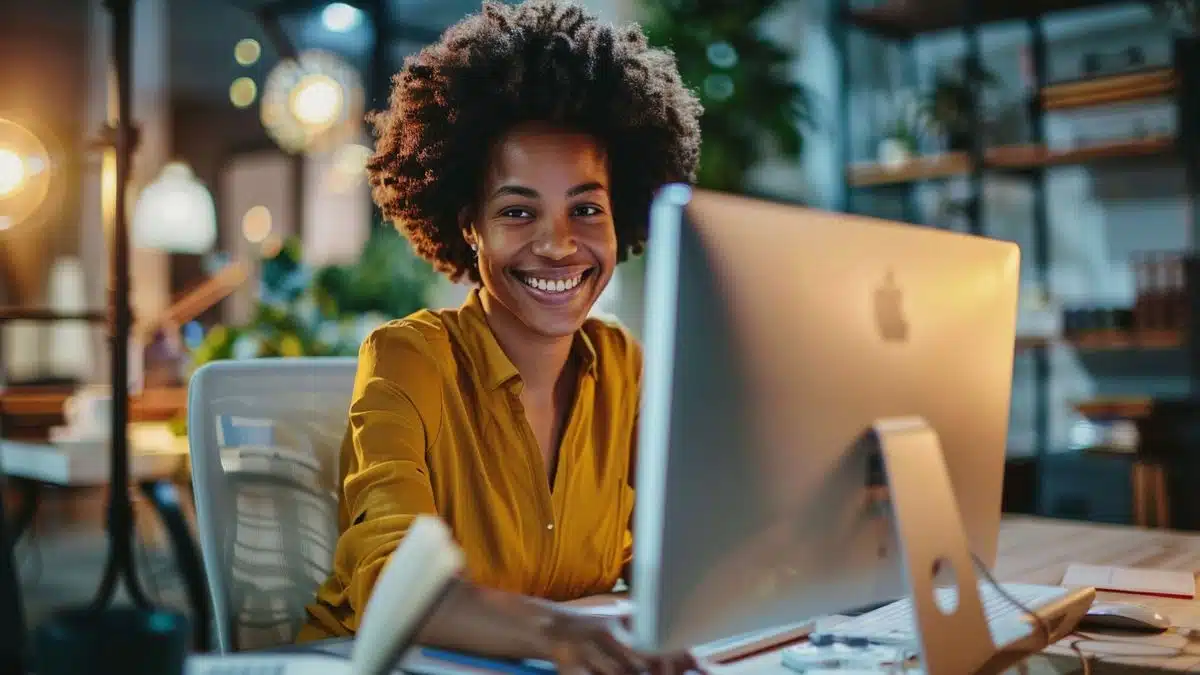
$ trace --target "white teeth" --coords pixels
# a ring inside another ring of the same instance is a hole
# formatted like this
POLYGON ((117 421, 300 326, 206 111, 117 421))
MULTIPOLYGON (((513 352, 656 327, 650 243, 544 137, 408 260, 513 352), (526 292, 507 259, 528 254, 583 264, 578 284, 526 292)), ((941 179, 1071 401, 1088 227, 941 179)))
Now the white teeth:
POLYGON ((521 279, 525 284, 542 291, 552 293, 561 293, 575 288, 582 281, 583 275, 581 274, 577 276, 569 279, 545 279, 527 276, 522 276, 521 279))

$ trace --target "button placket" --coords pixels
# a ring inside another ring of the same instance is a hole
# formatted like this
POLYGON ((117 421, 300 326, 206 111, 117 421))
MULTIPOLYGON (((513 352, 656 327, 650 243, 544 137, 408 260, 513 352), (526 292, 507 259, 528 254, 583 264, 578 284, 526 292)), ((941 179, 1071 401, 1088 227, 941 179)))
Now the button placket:
POLYGON ((538 503, 541 521, 546 524, 547 539, 544 543, 542 550, 543 564, 539 565, 541 572, 539 585, 543 587, 547 584, 546 576, 552 566, 554 547, 554 524, 553 497, 550 492, 545 464, 535 436, 526 416, 523 404, 520 398, 520 382, 517 382, 515 387, 508 391, 511 407, 519 418, 519 423, 523 431, 526 448, 525 459, 531 475, 531 488, 538 503))

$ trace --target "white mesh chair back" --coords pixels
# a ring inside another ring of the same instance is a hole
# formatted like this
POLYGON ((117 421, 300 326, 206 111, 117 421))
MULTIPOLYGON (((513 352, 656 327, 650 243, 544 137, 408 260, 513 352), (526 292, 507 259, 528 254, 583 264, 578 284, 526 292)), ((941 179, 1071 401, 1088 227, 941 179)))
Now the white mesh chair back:
POLYGON ((221 653, 292 643, 305 616, 304 609, 330 571, 338 530, 337 518, 340 446, 345 432, 356 367, 355 358, 287 358, 210 362, 195 372, 189 384, 188 433, 198 530, 212 605, 217 647, 221 653))

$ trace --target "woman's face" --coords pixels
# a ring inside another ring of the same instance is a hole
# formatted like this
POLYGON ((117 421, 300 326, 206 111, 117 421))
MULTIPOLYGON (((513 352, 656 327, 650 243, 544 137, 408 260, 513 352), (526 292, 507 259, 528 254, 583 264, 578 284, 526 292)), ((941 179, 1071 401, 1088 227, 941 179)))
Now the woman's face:
POLYGON ((484 288, 531 331, 545 337, 563 337, 578 330, 612 276, 616 262, 616 238, 610 200, 608 162, 603 148, 593 137, 540 125, 519 126, 498 141, 492 150, 480 201, 473 220, 465 223, 466 237, 476 246, 480 274, 484 288))

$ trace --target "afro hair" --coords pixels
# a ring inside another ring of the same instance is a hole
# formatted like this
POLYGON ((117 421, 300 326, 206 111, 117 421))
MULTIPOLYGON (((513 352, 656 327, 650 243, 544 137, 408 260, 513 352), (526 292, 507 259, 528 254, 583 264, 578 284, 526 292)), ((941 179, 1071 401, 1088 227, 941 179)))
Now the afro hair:
POLYGON ((388 109, 370 116, 379 140, 367 166, 373 197, 383 213, 408 238, 416 252, 454 280, 480 281, 475 259, 460 227, 459 214, 480 191, 491 146, 511 128, 525 122, 545 122, 594 136, 605 146, 610 166, 611 190, 619 260, 641 251, 648 234, 649 207, 655 190, 669 182, 693 182, 699 159, 701 104, 681 80, 672 52, 651 47, 638 25, 616 29, 568 1, 528 0, 516 6, 486 1, 480 13, 469 16, 447 30, 441 40, 407 59, 402 70, 394 76, 388 109))

